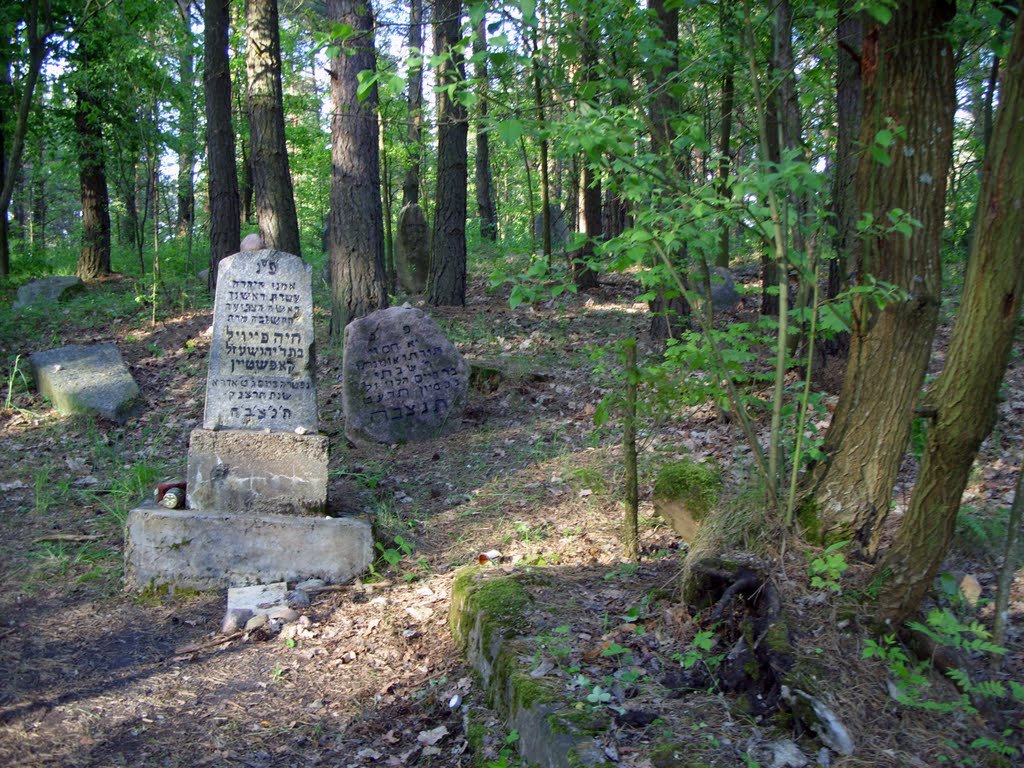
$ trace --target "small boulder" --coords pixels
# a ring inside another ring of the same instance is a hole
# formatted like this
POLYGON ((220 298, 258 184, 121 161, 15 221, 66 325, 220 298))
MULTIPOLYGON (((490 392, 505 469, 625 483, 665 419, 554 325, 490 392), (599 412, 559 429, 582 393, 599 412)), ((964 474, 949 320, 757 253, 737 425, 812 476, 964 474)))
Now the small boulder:
POLYGON ((19 287, 13 309, 18 309, 37 304, 53 304, 67 299, 72 296, 85 290, 85 285, 80 278, 73 276, 58 276, 37 279, 19 287))

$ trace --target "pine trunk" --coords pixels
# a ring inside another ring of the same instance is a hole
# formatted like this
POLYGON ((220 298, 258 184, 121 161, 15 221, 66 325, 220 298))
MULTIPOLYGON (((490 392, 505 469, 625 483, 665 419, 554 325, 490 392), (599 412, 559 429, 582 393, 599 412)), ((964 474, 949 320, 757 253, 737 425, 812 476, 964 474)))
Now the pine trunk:
POLYGON ((191 0, 176 0, 183 24, 180 30, 181 40, 179 44, 179 64, 180 82, 183 91, 179 108, 180 116, 178 131, 177 219, 176 224, 178 235, 184 237, 192 230, 195 218, 195 200, 193 168, 195 161, 196 106, 194 99, 194 63, 192 49, 191 14, 191 0))
POLYGON ((79 165, 79 176, 82 212, 82 239, 76 274, 85 281, 110 272, 111 237, 108 190, 105 168, 102 128, 99 119, 100 106, 92 101, 90 95, 80 90, 76 95, 75 124, 79 165))
POLYGON ((939 248, 944 218, 945 191, 951 146, 955 94, 952 52, 946 35, 953 8, 947 3, 930 0, 904 0, 894 12, 889 25, 875 24, 865 37, 861 66, 864 94, 861 145, 877 150, 862 152, 857 178, 859 209, 872 215, 878 227, 864 236, 861 282, 885 281, 905 292, 905 297, 891 298, 880 311, 870 297, 854 303, 850 352, 842 392, 824 447, 828 460, 815 478, 814 495, 822 540, 854 539, 854 548, 871 557, 877 549, 881 524, 888 512, 896 475, 907 445, 913 413, 928 362, 939 310, 941 274, 939 248), (891 230, 889 213, 898 207, 921 223, 908 235, 891 230), (878 146, 878 134, 888 139, 884 150, 878 146))
POLYGON ((983 181, 964 292, 943 370, 927 400, 936 415, 929 425, 923 460, 910 501, 895 540, 880 563, 879 571, 886 576, 878 607, 880 618, 900 621, 915 609, 931 584, 952 539, 961 499, 977 451, 994 424, 998 390, 1010 356, 1024 287, 1024 15, 1019 16, 1001 84, 998 109, 983 172, 983 181))
POLYGON ((435 212, 428 289, 428 302, 433 305, 465 306, 467 254, 465 226, 467 206, 467 156, 468 122, 466 108, 443 87, 452 83, 461 84, 465 76, 462 56, 452 48, 460 41, 461 13, 461 0, 439 0, 435 8, 434 29, 434 51, 445 58, 436 73, 438 88, 438 162, 435 212))
MULTIPOLYGON (((489 77, 486 56, 482 56, 476 66, 475 74, 478 81, 479 108, 478 125, 476 132, 476 194, 481 239, 493 242, 497 239, 497 213, 492 190, 493 186, 491 172, 489 134, 487 130, 489 87, 489 77)), ((474 42, 474 53, 486 54, 486 18, 482 18, 477 29, 477 36, 474 42)))
MULTIPOLYGON (((407 104, 409 119, 408 141, 409 147, 409 162, 403 182, 403 206, 419 203, 420 171, 422 144, 422 86, 423 72, 422 65, 410 69, 408 80, 408 91, 407 104)), ((412 56, 414 51, 422 54, 423 38, 422 0, 410 0, 409 41, 408 46, 412 56)))
POLYGON ((331 87, 334 116, 332 122, 332 174, 328 253, 330 258, 332 300, 331 337, 340 339, 348 322, 387 306, 388 301, 384 260, 383 219, 380 192, 380 169, 376 87, 361 102, 357 96, 359 72, 376 70, 372 11, 368 2, 361 0, 328 0, 328 16, 332 21, 350 26, 355 32, 344 44, 333 61, 331 87))
POLYGON ((246 0, 247 48, 248 109, 252 148, 251 165, 256 209, 261 238, 265 246, 301 256, 298 222, 288 161, 284 123, 278 7, 278 0, 246 0))

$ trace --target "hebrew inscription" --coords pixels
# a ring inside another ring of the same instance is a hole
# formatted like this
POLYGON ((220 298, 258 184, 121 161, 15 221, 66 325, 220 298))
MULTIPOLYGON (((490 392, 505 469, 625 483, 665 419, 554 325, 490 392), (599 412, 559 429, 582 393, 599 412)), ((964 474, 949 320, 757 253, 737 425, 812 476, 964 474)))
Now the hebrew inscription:
POLYGON ((432 438, 457 427, 468 389, 468 367, 458 352, 426 314, 416 309, 403 307, 378 311, 349 325, 346 329, 343 398, 346 417, 346 435, 350 438, 392 443, 432 438))
POLYGON ((317 432, 316 394, 314 380, 314 344, 312 314, 311 268, 296 256, 273 250, 236 253, 219 264, 204 427, 208 429, 226 428, 280 431, 300 429, 317 432))

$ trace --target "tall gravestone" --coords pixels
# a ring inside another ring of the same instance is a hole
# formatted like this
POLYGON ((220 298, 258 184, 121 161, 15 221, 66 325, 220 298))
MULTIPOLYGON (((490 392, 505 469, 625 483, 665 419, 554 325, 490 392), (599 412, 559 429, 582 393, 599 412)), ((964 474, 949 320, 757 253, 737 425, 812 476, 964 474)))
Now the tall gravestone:
POLYGON ((413 202, 402 207, 397 224, 397 234, 395 244, 395 266, 399 283, 404 290, 416 294, 423 293, 426 287, 429 268, 430 250, 430 238, 427 222, 421 207, 413 202))
POLYGON ((345 434, 352 440, 391 443, 410 442, 434 438, 458 428, 468 393, 469 369, 462 356, 431 319, 421 310, 409 307, 396 307, 374 312, 349 324, 345 332, 345 353, 343 371, 343 400, 346 422, 345 434))
POLYGON ((186 510, 163 510, 150 506, 134 510, 129 520, 125 579, 136 588, 154 579, 199 587, 286 580, 314 576, 339 581, 365 570, 372 556, 372 539, 366 521, 322 517, 327 511, 328 438, 318 434, 315 376, 315 353, 310 266, 291 254, 265 249, 238 253, 221 261, 219 267, 203 427, 193 430, 189 441, 186 510))

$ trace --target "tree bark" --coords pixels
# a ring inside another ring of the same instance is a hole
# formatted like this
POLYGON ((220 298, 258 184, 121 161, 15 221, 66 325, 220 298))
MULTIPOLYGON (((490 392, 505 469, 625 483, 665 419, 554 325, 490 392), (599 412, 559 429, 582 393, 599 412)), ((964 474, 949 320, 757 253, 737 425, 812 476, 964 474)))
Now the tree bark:
POLYGON ((246 0, 247 40, 246 66, 248 85, 247 101, 252 148, 251 165, 256 208, 261 238, 265 246, 300 256, 301 252, 298 222, 288 161, 284 122, 278 5, 277 0, 246 0))
POLYGON ((423 36, 422 0, 410 0, 410 6, 408 47, 411 55, 414 51, 421 56, 421 65, 409 69, 407 105, 409 125, 408 130, 409 160, 403 183, 403 207, 412 203, 419 204, 420 170, 422 147, 422 91, 423 67, 422 58, 423 36))
MULTIPOLYGON (((654 147, 665 159, 666 165, 674 166, 680 178, 688 178, 690 174, 686 157, 677 155, 671 144, 676 135, 671 126, 672 119, 677 115, 679 106, 671 96, 659 83, 672 78, 678 71, 679 14, 677 6, 669 8, 663 0, 651 0, 650 7, 657 19, 658 34, 657 43, 670 48, 672 64, 666 70, 650 71, 647 76, 653 87, 658 89, 650 107, 651 138, 654 147)), ((688 302, 675 285, 668 281, 658 289, 658 296, 648 305, 652 316, 650 331, 653 339, 661 341, 671 338, 678 338, 687 325, 691 309, 688 302)), ((677 270, 684 274, 689 270, 689 257, 685 244, 677 252, 669 254, 677 270)))
POLYGON ((428 302, 433 305, 465 306, 467 254, 465 230, 467 203, 467 152, 468 126, 467 109, 450 92, 447 86, 461 87, 465 78, 463 56, 452 48, 460 41, 461 0, 437 0, 434 22, 434 53, 445 58, 436 70, 438 113, 438 160, 435 211, 430 268, 428 280, 428 302))
MULTIPOLYGON (((476 194, 481 238, 492 242, 497 240, 497 212, 492 191, 493 186, 491 172, 489 138, 487 128, 489 89, 489 77, 486 57, 481 57, 476 66, 475 75, 478 81, 479 111, 476 135, 476 194)), ((486 54, 487 47, 486 28, 486 16, 479 21, 473 48, 475 53, 486 54)))
POLYGON ((358 76, 361 71, 376 69, 372 9, 365 0, 328 0, 327 11, 330 20, 350 26, 356 32, 344 42, 332 63, 331 92, 334 112, 332 122, 332 176, 328 250, 331 268, 332 311, 330 331, 332 338, 341 339, 346 325, 353 320, 388 306, 384 256, 383 219, 380 192, 380 168, 376 86, 361 102, 358 98, 358 76))
MULTIPOLYGON (((856 143, 861 121, 861 99, 860 54, 863 44, 863 22, 859 13, 854 13, 854 0, 840 0, 837 17, 836 136, 836 155, 833 167, 832 192, 832 211, 835 230, 832 243, 836 257, 829 262, 827 298, 833 300, 859 271, 859 253, 860 241, 856 228, 859 217, 856 188, 857 158, 856 143)), ((823 343, 824 352, 833 356, 845 356, 849 348, 849 334, 845 332, 823 343)))
POLYGON ((228 48, 229 42, 230 0, 206 0, 204 8, 204 84, 205 98, 208 189, 210 216, 210 259, 208 285, 211 291, 215 290, 219 261, 239 251, 240 243, 240 226, 238 182, 235 154, 235 139, 232 121, 232 99, 228 48))
MULTIPOLYGON (((82 215, 82 238, 76 273, 82 280, 89 280, 110 273, 111 238, 108 191, 105 164, 105 155, 101 120, 102 108, 87 87, 81 85, 76 91, 75 113, 74 117, 78 159, 82 215)), ((83 36, 80 40, 78 52, 81 73, 87 72, 90 58, 83 36)))
POLYGON ((196 107, 194 99, 194 63, 192 49, 191 10, 191 0, 176 0, 182 22, 180 30, 179 55, 179 85, 182 93, 179 103, 177 201, 177 216, 176 227, 178 236, 184 237, 193 229, 195 217, 194 167, 195 161, 196 107))
POLYGON ((951 149, 955 91, 952 52, 945 33, 954 10, 950 4, 933 0, 903 0, 888 25, 875 24, 865 37, 861 66, 864 94, 864 108, 860 140, 864 147, 877 146, 877 134, 884 129, 892 134, 883 164, 869 151, 862 153, 857 176, 859 209, 871 214, 879 228, 864 236, 861 282, 865 284, 872 278, 893 284, 907 294, 889 301, 880 311, 871 298, 854 301, 850 353, 841 395, 824 447, 828 458, 815 475, 814 497, 823 540, 853 539, 855 550, 872 557, 878 545, 881 524, 888 512, 895 478, 908 441, 911 421, 930 353, 940 303, 940 239, 943 226, 946 182, 951 149), (898 207, 921 223, 909 236, 890 230, 888 213, 898 207))
POLYGON ((983 186, 976 215, 975 230, 963 294, 944 369, 926 400, 936 414, 929 426, 922 464, 908 507, 894 541, 880 562, 879 571, 886 579, 878 604, 879 618, 900 621, 912 613, 931 584, 952 539, 961 499, 976 453, 995 422, 997 395, 1011 352, 1024 286, 1024 15, 1020 15, 1016 26, 1000 89, 999 103, 983 172, 983 186))
MULTIPOLYGON (((8 135, 10 115, 4 115, 0 128, 0 224, 0 277, 10 274, 10 256, 7 232, 7 217, 21 161, 35 87, 46 55, 46 42, 53 30, 53 22, 49 4, 38 0, 29 0, 24 5, 26 35, 28 43, 29 59, 22 78, 20 99, 12 131, 8 135)), ((11 76, 11 62, 4 62, 4 78, 9 81, 11 76)))

